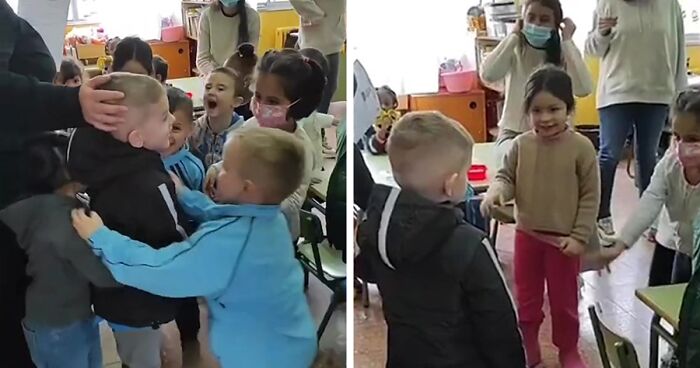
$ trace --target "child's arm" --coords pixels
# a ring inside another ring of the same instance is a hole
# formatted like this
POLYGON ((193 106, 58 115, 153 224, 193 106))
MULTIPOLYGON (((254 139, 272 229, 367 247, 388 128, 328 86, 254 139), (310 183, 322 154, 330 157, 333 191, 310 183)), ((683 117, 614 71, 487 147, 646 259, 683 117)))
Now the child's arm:
POLYGON ((201 192, 182 187, 183 188, 178 189, 178 199, 184 211, 191 219, 198 223, 203 223, 209 219, 208 212, 217 205, 211 199, 201 192))
POLYGON ((206 75, 219 66, 214 60, 210 50, 211 46, 210 41, 210 35, 209 8, 202 13, 199 21, 198 30, 198 39, 197 46, 196 65, 201 75, 206 75))
POLYGON ((512 33, 497 45, 498 46, 483 60, 480 71, 480 76, 482 80, 490 83, 494 83, 502 80, 512 69, 512 65, 515 60, 515 49, 521 41, 520 37, 517 33, 512 33))
POLYGON ((370 137, 368 147, 369 152, 375 155, 381 155, 386 153, 386 145, 388 137, 388 133, 384 133, 385 139, 380 138, 381 131, 375 133, 370 137))
POLYGON ((669 153, 664 156, 656 166, 649 185, 643 194, 633 214, 627 221, 619 234, 619 240, 627 247, 631 247, 639 238, 653 223, 659 214, 666 201, 668 193, 667 190, 668 186, 666 168, 669 164, 669 161, 674 159, 673 155, 669 153))
POLYGON ((513 142, 509 150, 504 156, 501 168, 497 172, 491 185, 488 192, 492 191, 499 194, 505 202, 507 202, 513 199, 515 194, 516 172, 518 164, 519 142, 516 138, 513 142))
POLYGON ((61 256, 68 261, 94 285, 103 288, 118 287, 122 286, 114 278, 110 272, 95 254, 89 248, 84 245, 85 241, 79 237, 72 227, 67 216, 65 226, 68 226, 64 238, 60 240, 64 246, 61 249, 61 256))
POLYGON ((289 0, 292 6, 302 19, 303 22, 307 22, 312 24, 316 24, 319 21, 325 17, 325 12, 318 6, 314 0, 289 0))
POLYGON ((577 240, 582 244, 588 244, 595 230, 595 226, 600 204, 600 190, 599 167, 595 150, 592 144, 586 138, 584 151, 577 160, 576 165, 576 170, 578 178, 579 204, 575 222, 570 237, 577 240))
POLYGON ((471 320, 474 329, 473 334, 477 337, 474 341, 481 357, 485 360, 486 366, 494 368, 525 367, 525 357, 520 336, 514 304, 492 246, 485 237, 475 252, 471 262, 464 275, 462 285, 469 308, 468 315, 471 320))
POLYGON ((562 42, 562 50, 567 71, 572 79, 572 85, 574 94, 578 97, 585 97, 589 95, 593 92, 593 87, 592 78, 588 68, 579 50, 576 46, 572 39, 567 41, 562 42))
POLYGON ((247 238, 251 223, 251 220, 242 219, 234 222, 213 222, 204 225, 187 240, 175 243, 160 249, 155 249, 146 244, 131 239, 103 226, 89 237, 89 244, 95 254, 99 256, 118 282, 158 295, 175 298, 213 295, 223 290, 231 279, 238 258, 247 238))

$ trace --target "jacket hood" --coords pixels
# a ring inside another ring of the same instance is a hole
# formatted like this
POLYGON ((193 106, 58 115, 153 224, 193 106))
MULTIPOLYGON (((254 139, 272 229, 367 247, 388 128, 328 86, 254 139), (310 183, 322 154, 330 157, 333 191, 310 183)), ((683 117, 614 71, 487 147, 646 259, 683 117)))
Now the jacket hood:
POLYGON ((110 183, 113 179, 142 171, 146 169, 159 168, 164 171, 164 166, 158 153, 142 148, 135 148, 128 144, 117 140, 108 133, 103 132, 91 127, 77 129, 71 137, 67 155, 67 165, 71 178, 90 187, 98 187, 110 183))
POLYGON ((436 204, 415 193, 397 188, 380 185, 375 185, 370 198, 370 206, 368 210, 369 222, 368 234, 377 234, 376 244, 381 259, 389 268, 396 269, 416 263, 420 261, 439 249, 452 234, 457 225, 463 222, 458 209, 450 204, 436 204))

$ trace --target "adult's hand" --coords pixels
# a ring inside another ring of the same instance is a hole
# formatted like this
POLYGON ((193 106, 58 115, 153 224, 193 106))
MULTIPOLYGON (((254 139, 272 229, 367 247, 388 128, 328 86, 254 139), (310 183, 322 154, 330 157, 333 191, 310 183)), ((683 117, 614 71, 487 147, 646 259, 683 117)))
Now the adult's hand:
POLYGON ((116 103, 125 97, 122 92, 114 91, 100 90, 95 89, 111 80, 108 74, 90 79, 80 87, 79 96, 81 108, 85 121, 92 125, 96 128, 108 132, 116 130, 116 126, 125 122, 127 107, 116 103))
POLYGON ((572 40, 574 34, 576 30, 576 26, 574 22, 569 18, 565 18, 562 22, 561 28, 562 34, 562 39, 565 41, 572 40))
POLYGON ((607 36, 611 34, 612 30, 616 25, 617 27, 617 22, 618 18, 616 17, 605 17, 603 18, 599 18, 598 21, 598 32, 603 36, 607 36))

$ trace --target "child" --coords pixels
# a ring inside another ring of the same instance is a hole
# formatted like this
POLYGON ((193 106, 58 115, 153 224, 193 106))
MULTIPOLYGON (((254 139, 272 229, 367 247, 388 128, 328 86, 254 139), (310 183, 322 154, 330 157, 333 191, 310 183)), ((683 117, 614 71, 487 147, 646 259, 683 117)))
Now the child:
POLYGON ((471 164, 473 140, 462 126, 438 112, 409 113, 399 121, 390 138, 389 158, 394 177, 401 189, 375 184, 367 213, 367 220, 360 225, 358 242, 361 250, 357 262, 365 262, 368 267, 356 267, 356 270, 371 270, 380 290, 389 333, 387 367, 525 367, 525 359, 512 300, 492 247, 483 233, 465 222, 454 206, 463 200, 467 185, 467 172, 471 164))
POLYGON ((661 245, 672 248, 670 252, 664 248, 662 250, 671 254, 671 257, 659 257, 659 248, 655 252, 649 278, 650 286, 688 282, 691 275, 691 258, 694 253, 693 242, 693 221, 700 208, 700 193, 696 187, 700 182, 700 87, 691 87, 678 96, 672 108, 672 123, 675 140, 675 149, 668 150, 656 166, 649 185, 643 194, 637 207, 619 234, 619 239, 614 246, 618 254, 634 245, 639 238, 659 214, 663 213, 661 219, 658 238, 662 235, 664 227, 670 227, 671 237, 661 245))
POLYGON ((539 329, 544 317, 542 310, 545 280, 551 309, 553 342, 559 348, 559 359, 562 366, 567 368, 584 367, 577 347, 579 335, 577 280, 580 268, 580 257, 586 248, 596 246, 595 226, 599 197, 599 182, 596 152, 590 140, 568 127, 568 120, 574 112, 575 99, 572 90, 572 80, 566 72, 555 67, 544 67, 531 75, 525 87, 524 110, 528 115, 533 128, 515 139, 482 203, 482 213, 490 215, 496 207, 514 199, 516 207, 516 223, 514 271, 519 320, 529 368, 542 363, 538 341, 539 329))
MULTIPOLYGON (((173 119, 168 110, 168 103, 164 87, 151 77, 127 73, 112 73, 110 81, 99 87, 105 90, 115 90, 124 93, 123 104, 129 108, 126 121, 111 133, 105 133, 92 128, 80 128, 73 134, 69 150, 68 164, 71 177, 87 185, 87 192, 91 199, 91 208, 100 212, 108 226, 157 248, 186 238, 185 222, 180 222, 180 206, 173 200, 175 189, 171 179, 164 167, 159 153, 169 148, 170 127, 173 119)), ((160 326, 174 320, 181 301, 152 295, 142 291, 127 287, 112 289, 95 288, 93 299, 95 313, 109 322, 114 332, 119 355, 123 363, 131 367, 159 367, 161 363, 160 355, 161 337, 160 326)))
POLYGON ((300 120, 309 116, 315 111, 322 97, 326 78, 322 68, 315 61, 303 57, 297 50, 289 49, 278 51, 273 50, 266 52, 259 64, 254 98, 251 102, 251 108, 255 117, 248 121, 245 125, 279 129, 293 134, 302 142, 305 148, 306 156, 305 174, 300 186, 289 198, 282 202, 282 210, 288 220, 293 239, 297 239, 300 233, 299 212, 304 202, 311 181, 313 164, 313 147, 308 136, 299 124, 300 120))
POLYGON ((505 99, 502 116, 498 124, 499 134, 496 143, 497 162, 501 162, 504 154, 508 152, 515 137, 530 130, 527 115, 523 113, 523 90, 530 74, 545 64, 552 64, 564 68, 572 79, 574 94, 579 97, 585 97, 592 92, 592 80, 588 69, 580 52, 572 39, 577 26, 568 18, 564 18, 560 0, 528 0, 522 2, 523 20, 519 21, 511 34, 504 39, 483 61, 480 70, 480 76, 483 82, 490 84, 505 82, 505 99))
MULTIPOLYGON (((304 130, 313 145, 314 156, 312 181, 320 181, 321 172, 323 168, 324 159, 323 134, 323 130, 332 126, 336 126, 340 123, 336 118, 331 115, 314 111, 307 117, 300 120, 299 124, 304 130)), ((326 75, 328 72, 328 65, 327 61, 322 53, 315 49, 306 48, 299 51, 302 55, 318 63, 326 75)))
POLYGON ((72 58, 64 58, 54 79, 54 84, 67 86, 68 87, 77 87, 82 84, 83 76, 83 70, 82 66, 79 61, 72 58))
POLYGON ((193 104, 191 99, 180 89, 173 87, 167 87, 167 94, 169 105, 169 111, 174 117, 170 135, 170 145, 167 150, 162 153, 164 163, 167 170, 176 174, 179 178, 189 189, 201 191, 203 187, 204 169, 202 162, 190 152, 186 144, 194 129, 193 114, 193 104))
POLYGON ((376 89, 382 110, 380 115, 375 123, 370 135, 368 147, 369 152, 376 155, 386 153, 386 143, 389 137, 392 126, 400 117, 400 113, 395 110, 398 108, 398 99, 396 94, 389 86, 383 86, 376 89))
POLYGON ((126 72, 151 76, 154 76, 153 67, 153 58, 152 51, 149 44, 137 37, 127 37, 118 42, 114 51, 112 63, 110 67, 110 72, 126 72))
POLYGON ((26 188, 37 195, 20 201, 0 211, 0 219, 17 234, 17 241, 28 257, 27 274, 31 279, 26 296, 26 314, 22 325, 34 364, 38 367, 79 368, 102 368, 102 358, 98 326, 91 308, 90 295, 90 283, 102 287, 116 287, 121 285, 116 283, 109 272, 91 252, 85 249, 84 242, 73 229, 68 214, 79 205, 74 195, 82 189, 79 184, 70 180, 65 169, 65 155, 69 137, 61 133, 48 133, 32 140, 26 152, 31 169, 26 188))
POLYGON ((158 250, 105 227, 96 212, 89 217, 83 212, 73 212, 74 226, 119 281, 147 291, 171 297, 203 296, 207 300, 211 316, 209 320, 212 348, 222 367, 277 367, 308 368, 316 355, 317 344, 315 327, 303 290, 303 277, 290 245, 291 240, 279 203, 299 186, 304 172, 304 147, 291 134, 271 129, 250 128, 242 130, 226 143, 223 165, 218 175, 215 203, 203 194, 178 185, 179 198, 187 213, 203 224, 189 239, 158 250))
POLYGON ((206 168, 221 160, 224 145, 230 133, 243 126, 244 119, 234 111, 244 100, 237 96, 235 88, 237 77, 230 68, 221 67, 216 69, 209 74, 205 86, 204 104, 205 114, 195 122, 194 131, 189 139, 189 144, 193 154, 200 158, 206 168))
POLYGON ((236 113, 242 116, 246 121, 253 116, 249 106, 250 101, 253 95, 251 87, 253 76, 258 60, 257 54, 255 52, 255 46, 249 43, 244 43, 239 46, 236 52, 225 62, 224 66, 233 70, 236 76, 235 92, 237 97, 242 97, 242 104, 235 109, 236 113))
POLYGON ((154 55, 152 61, 152 66, 154 75, 156 80, 158 80, 161 84, 165 85, 168 78, 168 64, 165 59, 158 55, 154 55))

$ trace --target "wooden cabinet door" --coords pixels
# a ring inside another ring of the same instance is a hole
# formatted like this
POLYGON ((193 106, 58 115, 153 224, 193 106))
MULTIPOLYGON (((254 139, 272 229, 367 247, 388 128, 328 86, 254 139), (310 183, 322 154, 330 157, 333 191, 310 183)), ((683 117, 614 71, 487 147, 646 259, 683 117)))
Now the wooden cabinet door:
POLYGON ((411 111, 439 111, 458 122, 466 128, 472 136, 476 142, 486 142, 486 123, 485 96, 483 91, 479 90, 461 94, 436 94, 412 95, 410 99, 410 105, 411 111))
POLYGON ((190 50, 188 40, 168 43, 160 42, 150 43, 153 54, 163 57, 168 62, 168 79, 186 78, 191 76, 190 55, 190 50))

